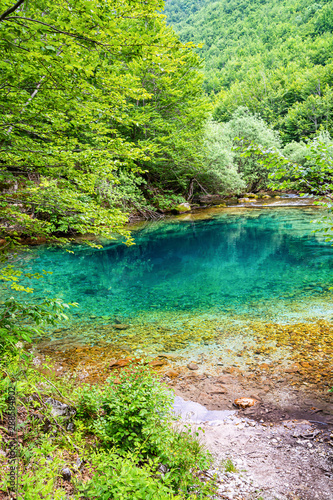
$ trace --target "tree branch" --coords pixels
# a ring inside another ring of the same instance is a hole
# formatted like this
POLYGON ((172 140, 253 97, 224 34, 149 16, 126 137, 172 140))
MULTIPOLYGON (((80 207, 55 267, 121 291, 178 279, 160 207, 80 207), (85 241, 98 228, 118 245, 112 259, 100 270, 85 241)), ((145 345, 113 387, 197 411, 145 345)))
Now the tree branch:
POLYGON ((0 17, 0 22, 2 21, 9 15, 20 7, 20 5, 25 1, 23 0, 18 0, 15 4, 4 12, 0 17))

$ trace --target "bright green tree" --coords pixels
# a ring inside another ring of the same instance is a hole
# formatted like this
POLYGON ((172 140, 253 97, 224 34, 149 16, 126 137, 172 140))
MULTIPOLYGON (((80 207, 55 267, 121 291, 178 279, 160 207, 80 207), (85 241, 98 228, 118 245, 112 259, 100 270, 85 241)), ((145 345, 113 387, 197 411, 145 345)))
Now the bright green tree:
POLYGON ((5 0, 0 20, 1 67, 0 94, 1 117, 0 138, 2 150, 1 168, 2 199, 0 215, 5 234, 11 226, 18 234, 49 237, 92 233, 110 237, 111 231, 129 236, 123 228, 127 218, 128 200, 144 202, 139 187, 145 183, 147 166, 162 183, 168 177, 180 177, 169 173, 172 168, 182 170, 197 156, 191 151, 198 140, 207 111, 207 105, 202 95, 199 61, 189 46, 181 44, 158 12, 162 5, 159 0, 144 2, 105 1, 101 4, 95 0, 67 1, 36 0, 26 3, 18 1, 14 6, 5 0))

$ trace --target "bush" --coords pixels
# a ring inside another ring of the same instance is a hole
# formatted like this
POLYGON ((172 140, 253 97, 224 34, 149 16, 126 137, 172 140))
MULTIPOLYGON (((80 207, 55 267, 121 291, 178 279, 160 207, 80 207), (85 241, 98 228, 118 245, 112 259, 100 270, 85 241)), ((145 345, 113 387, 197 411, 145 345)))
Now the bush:
POLYGON ((206 137, 205 141, 206 153, 206 158, 207 164, 205 169, 198 177, 200 181, 210 193, 215 193, 224 194, 232 192, 237 193, 245 189, 246 185, 237 169, 237 167, 234 163, 234 154, 232 151, 232 141, 229 136, 225 133, 225 125, 214 122, 208 122, 206 129, 206 137))
POLYGON ((122 371, 118 378, 110 377, 102 391, 87 386, 78 390, 77 416, 85 421, 85 425, 100 438, 102 449, 94 458, 94 464, 102 474, 97 474, 88 485, 82 486, 81 491, 90 498, 140 499, 145 498, 169 499, 181 492, 188 499, 195 490, 196 498, 207 498, 215 490, 214 481, 205 482, 200 480, 200 472, 210 467, 213 458, 202 447, 197 439, 198 433, 193 435, 190 429, 177 430, 173 425, 175 418, 171 411, 173 399, 171 392, 155 378, 147 366, 141 364, 122 371), (112 496, 117 489, 123 492, 124 496, 112 496), (164 475, 158 472, 160 465, 164 471, 164 475), (112 469, 107 468, 106 463, 112 463, 112 469), (133 489, 126 490, 126 483, 133 489), (145 491, 147 496, 142 496, 145 491))
POLYGON ((96 418, 101 406, 102 396, 101 391, 95 386, 84 386, 76 391, 76 413, 77 417, 84 420, 96 418))
POLYGON ((169 418, 173 400, 171 393, 165 386, 158 382, 148 368, 141 364, 121 372, 117 381, 114 376, 108 379, 101 397, 101 408, 104 414, 94 423, 93 428, 104 444, 110 443, 126 451, 139 447, 142 453, 154 454, 165 442, 169 436, 168 428, 166 424, 169 418))

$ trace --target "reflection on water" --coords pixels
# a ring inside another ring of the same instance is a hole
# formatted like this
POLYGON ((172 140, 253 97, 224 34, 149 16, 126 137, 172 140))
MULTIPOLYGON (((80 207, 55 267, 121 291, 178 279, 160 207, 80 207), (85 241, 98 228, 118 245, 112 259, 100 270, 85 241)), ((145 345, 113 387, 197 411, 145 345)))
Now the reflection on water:
POLYGON ((136 246, 128 247, 120 243, 109 244, 100 251, 73 245, 74 254, 63 249, 40 247, 33 250, 25 265, 27 271, 54 271, 37 282, 34 297, 58 296, 67 301, 77 301, 80 306, 67 323, 49 331, 39 346, 40 351, 68 360, 69 365, 81 366, 85 363, 97 372, 113 358, 148 355, 159 356, 180 369, 190 361, 196 360, 199 375, 213 370, 237 369, 252 372, 259 369, 268 374, 278 368, 284 370, 288 365, 318 385, 318 377, 323 376, 322 382, 330 380, 333 348, 333 303, 330 288, 333 284, 333 249, 318 232, 314 234, 311 220, 318 217, 318 209, 309 207, 287 208, 240 208, 215 209, 199 214, 186 214, 168 221, 144 224, 135 233, 136 246))
POLYGON ((332 247, 317 235, 312 233, 314 227, 309 223, 314 216, 313 209, 272 209, 266 210, 251 210, 231 213, 227 210, 208 220, 163 222, 149 225, 135 234, 136 245, 129 247, 116 242, 98 251, 80 247, 72 254, 60 249, 39 248, 27 267, 33 271, 52 270, 53 274, 46 277, 38 283, 37 296, 56 295, 66 300, 80 302, 80 315, 93 319, 118 315, 122 318, 132 318, 136 315, 152 311, 171 312, 181 311, 244 314, 259 317, 273 310, 276 303, 282 309, 297 302, 298 306, 312 298, 316 299, 314 314, 319 314, 322 306, 327 309, 328 303, 322 304, 316 300, 326 293, 333 281, 333 256, 332 247))

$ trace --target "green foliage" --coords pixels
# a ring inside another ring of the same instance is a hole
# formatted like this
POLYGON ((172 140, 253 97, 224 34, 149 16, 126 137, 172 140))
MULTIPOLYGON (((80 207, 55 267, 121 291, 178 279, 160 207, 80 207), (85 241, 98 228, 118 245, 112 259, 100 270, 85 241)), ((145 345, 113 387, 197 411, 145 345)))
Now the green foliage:
MULTIPOLYGON (((2 358, 3 380, 10 381, 16 378, 17 402, 19 408, 25 406, 26 418, 18 430, 24 430, 24 444, 19 446, 20 480, 20 498, 35 500, 41 493, 45 499, 59 499, 67 498, 58 478, 63 467, 71 467, 74 490, 72 498, 115 498, 121 500, 156 498, 161 500, 210 499, 216 490, 214 481, 205 479, 202 472, 211 466, 212 459, 208 452, 204 451, 197 438, 199 434, 183 427, 177 428, 168 403, 170 394, 144 366, 132 367, 121 380, 124 389, 113 387, 109 380, 105 386, 88 386, 74 389, 75 382, 71 376, 59 378, 49 364, 40 365, 42 372, 31 363, 31 359, 23 359, 20 354, 9 351, 2 358), (74 433, 66 431, 62 417, 53 416, 45 400, 50 397, 59 400, 76 408, 74 433), (112 421, 116 427, 110 432, 107 424, 105 434, 99 430, 105 425, 105 409, 114 416, 112 421), (84 459, 84 478, 75 464, 76 453, 84 459), (155 422, 157 427, 147 434, 148 426, 155 422), (140 417, 135 419, 132 411, 135 407, 140 417), (123 437, 122 442, 117 432, 118 426, 123 437), (95 425, 99 420, 100 424, 95 434, 95 425), (157 432, 165 439, 157 438, 157 432), (89 471, 89 481, 85 478, 89 471), (122 411, 125 417, 121 421, 122 411), (114 402, 109 399, 116 397, 114 402)), ((9 485, 8 474, 5 473, 1 487, 6 489, 9 485)), ((0 456, 0 464, 5 458, 0 456)))
MULTIPOLYGON (((71 306, 77 306, 77 303, 64 303, 60 298, 52 299, 46 299, 37 304, 27 300, 23 301, 11 296, 4 300, 0 305, 0 353, 10 347, 15 349, 15 345, 19 342, 31 342, 32 336, 42 335, 41 327, 45 325, 56 325, 58 322, 69 319, 65 312, 71 306)), ((5 279, 9 282, 11 277, 16 280, 17 274, 14 269, 13 274, 7 268, 4 272, 5 279)), ((18 284, 14 281, 15 286, 20 291, 29 292, 33 290, 18 284)))
POLYGON ((205 495, 212 495, 215 490, 215 486, 214 479, 206 483, 200 481, 201 471, 209 469, 213 461, 210 453, 203 448, 198 440, 200 428, 194 434, 190 428, 185 426, 183 430, 175 429, 170 431, 170 436, 159 451, 160 461, 170 469, 170 475, 169 480, 175 492, 182 491, 190 492, 196 491, 205 498, 205 495))
POLYGON ((162 425, 170 415, 172 400, 171 394, 162 384, 158 383, 147 367, 141 365, 119 374, 119 381, 109 377, 100 399, 96 391, 88 396, 85 389, 79 400, 79 411, 86 415, 95 411, 99 403, 103 413, 94 423, 92 427, 103 443, 115 445, 125 451, 137 449, 142 453, 153 454, 164 445, 169 435, 167 427, 162 425))
POLYGON ((115 500, 133 499, 142 500, 181 500, 180 496, 174 496, 168 485, 168 477, 162 477, 158 470, 159 467, 158 460, 151 460, 146 464, 140 467, 131 456, 126 457, 120 456, 114 451, 97 453, 92 456, 92 464, 95 473, 93 478, 84 485, 79 485, 78 489, 81 493, 78 498, 108 500, 111 498, 115 500))
POLYGON ((269 177, 271 180, 270 187, 274 189, 292 189, 315 196, 324 195, 330 197, 333 191, 332 175, 333 173, 333 142, 327 133, 323 133, 307 143, 290 143, 284 148, 283 153, 274 148, 264 148, 254 143, 243 142, 239 149, 241 156, 245 157, 256 155, 259 163, 270 170, 269 177))
POLYGON ((237 469, 233 463, 231 459, 227 459, 223 464, 226 472, 237 472, 237 469))
MULTIPOLYGON (((210 107, 203 93, 199 58, 192 50, 193 44, 181 44, 158 10, 163 6, 160 0, 134 3, 130 1, 105 1, 102 5, 97 1, 38 0, 34 2, 26 2, 0 22, 0 47, 4 56, 1 63, 0 92, 2 157, 0 169, 0 217, 7 234, 58 239, 91 233, 111 238, 111 232, 121 234, 127 241, 130 235, 124 228, 128 212, 138 205, 150 205, 152 186, 158 185, 158 190, 170 189, 177 194, 185 189, 186 181, 192 170, 199 168, 203 126, 210 107)), ((12 5, 8 0, 4 0, 2 10, 12 5)))
POLYGON ((76 409, 78 418, 84 420, 94 419, 98 414, 101 407, 102 400, 102 396, 101 392, 98 387, 94 386, 82 386, 76 393, 76 409))
POLYGON ((206 130, 206 145, 208 153, 208 169, 201 174, 200 181, 208 190, 223 193, 238 192, 244 190, 251 191, 260 189, 266 187, 267 183, 268 175, 266 168, 259 163, 256 155, 243 157, 234 146, 238 143, 237 138, 240 136, 245 143, 256 141, 264 147, 280 147, 280 142, 278 134, 269 128, 266 124, 259 116, 251 114, 247 108, 241 107, 232 114, 230 121, 224 123, 210 122, 206 130))
POLYGON ((323 200, 315 203, 323 205, 327 208, 328 215, 322 216, 319 221, 312 221, 320 223, 320 228, 315 231, 325 231, 327 241, 333 241, 333 206, 332 202, 333 188, 333 142, 328 134, 323 132, 306 144, 302 143, 291 143, 284 148, 284 154, 273 148, 266 149, 254 143, 244 143, 237 148, 241 155, 246 158, 256 156, 258 163, 269 170, 269 177, 271 181, 269 185, 272 189, 278 189, 285 190, 292 189, 312 197, 322 197, 323 200))
POLYGON ((224 194, 233 192, 237 193, 245 189, 245 183, 240 172, 234 162, 235 156, 232 150, 232 146, 233 140, 227 132, 224 125, 216 122, 208 122, 206 129, 206 136, 205 143, 207 158, 207 166, 198 177, 200 181, 209 192, 224 194))
POLYGON ((178 32, 182 41, 202 44, 202 48, 197 50, 205 59, 205 87, 210 94, 217 94, 214 119, 218 121, 229 121, 234 110, 241 106, 247 106, 252 113, 259 113, 269 125, 280 131, 283 142, 298 141, 305 137, 314 137, 322 126, 332 132, 332 83, 332 49, 333 45, 332 22, 332 4, 327 0, 315 3, 310 0, 287 0, 283 3, 272 0, 220 0, 212 2, 193 0, 184 3, 179 0, 169 0, 165 7, 168 21, 178 32))
MULTIPOLYGON (((81 489, 91 495, 103 494, 117 488, 121 491, 126 491, 125 486, 132 488, 135 481, 139 488, 142 481, 142 491, 147 488, 147 495, 167 492, 177 494, 182 491, 189 495, 195 488, 202 495, 211 493, 214 489, 214 482, 202 483, 199 479, 200 471, 205 470, 210 466, 212 459, 209 453, 205 452, 197 439, 198 431, 194 436, 190 429, 178 430, 172 426, 174 419, 171 412, 172 396, 169 390, 161 384, 144 364, 130 368, 119 375, 119 379, 114 377, 108 379, 103 389, 88 386, 79 388, 76 393, 77 417, 84 422, 84 427, 98 436, 102 447, 109 450, 110 455, 97 454, 94 459, 104 471, 104 455, 107 464, 110 456, 114 466, 103 479, 96 476, 89 486, 88 490, 81 489), (155 480, 144 482, 144 478, 153 473, 167 489, 157 484, 155 480), (149 465, 141 471, 135 471, 137 461, 149 465), (124 468, 119 469, 120 461, 113 452, 123 457, 124 468), (161 464, 167 472, 163 474, 156 472, 161 464)), ((142 492, 138 490, 139 499, 142 492)))
POLYGON ((64 461, 59 455, 57 446, 51 442, 49 436, 43 436, 39 441, 38 446, 32 447, 29 454, 28 465, 25 472, 20 475, 20 486, 18 499, 31 500, 40 500, 40 498, 47 500, 66 500, 67 496, 65 491, 61 488, 57 488, 57 481, 60 476, 60 471, 65 465, 64 461))

